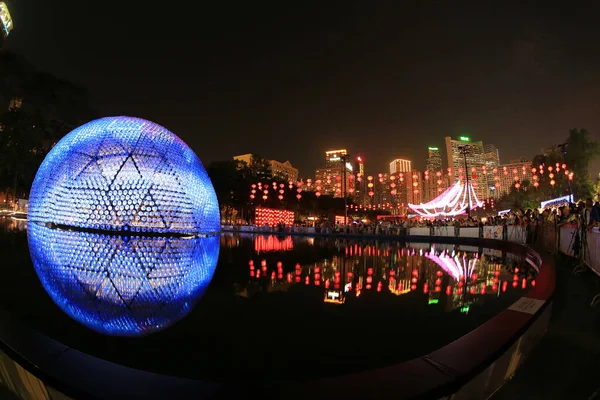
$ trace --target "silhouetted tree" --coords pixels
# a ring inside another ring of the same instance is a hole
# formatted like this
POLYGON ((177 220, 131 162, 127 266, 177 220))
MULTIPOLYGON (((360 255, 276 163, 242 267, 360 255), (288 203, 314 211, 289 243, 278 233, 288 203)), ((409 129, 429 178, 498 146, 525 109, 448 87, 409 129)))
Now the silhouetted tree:
POLYGON ((589 133, 586 129, 572 129, 566 142, 568 146, 565 149, 564 159, 570 170, 574 172, 574 178, 571 184, 573 193, 580 198, 594 197, 594 183, 590 177, 589 172, 589 168, 592 161, 600 155, 600 143, 592 139, 589 133))
POLYGON ((273 177, 271 171, 271 166, 269 160, 257 154, 252 154, 250 165, 248 166, 251 172, 257 180, 271 180, 273 177))
POLYGON ((544 154, 538 154, 533 158, 532 167, 537 169, 538 183, 537 188, 529 182, 523 182, 518 190, 513 186, 510 192, 504 196, 496 203, 498 209, 510 208, 514 209, 538 207, 541 201, 573 193, 576 199, 592 197, 597 193, 594 181, 590 178, 589 167, 593 160, 600 155, 600 143, 592 139, 588 131, 584 129, 571 129, 565 143, 544 154), (567 171, 573 174, 573 179, 570 181, 567 171), (540 166, 544 168, 544 173, 539 173, 540 166), (567 170, 562 169, 563 164, 567 165, 567 170), (560 165, 560 169, 556 171, 556 164, 560 165), (553 167, 552 172, 547 167, 553 167), (553 179, 554 185, 550 184, 553 179), (554 174, 551 178, 550 173, 554 174))
POLYGON ((32 182, 36 172, 45 155, 55 143, 71 130, 95 117, 88 105, 88 92, 84 88, 59 79, 49 74, 37 70, 18 55, 8 52, 1 52, 0 57, 0 128, 0 190, 7 190, 16 197, 27 197, 32 182))

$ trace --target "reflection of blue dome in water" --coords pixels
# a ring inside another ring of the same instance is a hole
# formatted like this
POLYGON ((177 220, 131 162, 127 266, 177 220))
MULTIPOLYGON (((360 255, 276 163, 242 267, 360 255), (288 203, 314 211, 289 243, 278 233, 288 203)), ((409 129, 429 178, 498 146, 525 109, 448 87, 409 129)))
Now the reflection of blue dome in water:
POLYGON ((33 223, 28 226, 29 245, 32 260, 42 285, 57 305, 67 314, 84 325, 99 332, 112 335, 132 336, 141 335, 166 328, 185 316, 194 306, 210 282, 216 266, 219 252, 219 236, 211 236, 204 238, 166 238, 113 235, 52 229, 33 223))
POLYGON ((31 190, 29 206, 29 219, 34 222, 49 223, 76 228, 121 231, 193 234, 218 232, 220 223, 218 202, 211 182, 201 162, 190 148, 175 135, 163 127, 146 120, 128 117, 109 117, 92 121, 74 130, 59 141, 46 157, 38 171, 31 190))

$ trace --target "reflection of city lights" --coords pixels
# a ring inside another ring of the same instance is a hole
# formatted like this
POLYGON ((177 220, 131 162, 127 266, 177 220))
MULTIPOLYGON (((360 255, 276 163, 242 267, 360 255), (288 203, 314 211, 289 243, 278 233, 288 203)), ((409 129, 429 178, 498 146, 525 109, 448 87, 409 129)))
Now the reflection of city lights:
POLYGON ((262 235, 254 237, 254 248, 257 253, 263 252, 278 251, 289 251, 293 249, 293 243, 291 235, 284 238, 282 238, 274 235, 270 235, 266 237, 262 235))
POLYGON ((329 303, 333 303, 340 304, 344 303, 344 297, 337 291, 328 291, 325 296, 324 301, 329 303))
MULTIPOLYGON (((429 304, 441 303, 446 310, 462 308, 462 312, 466 313, 470 310, 468 305, 489 294, 498 295, 507 291, 507 283, 500 281, 502 265, 481 257, 476 252, 468 253, 463 250, 449 248, 440 252, 433 245, 428 252, 427 247, 409 248, 386 248, 386 246, 348 244, 337 249, 342 253, 328 260, 296 266, 295 271, 283 273, 284 265, 280 262, 270 262, 266 269, 253 277, 251 267, 250 280, 271 278, 270 284, 260 290, 275 291, 287 290, 292 284, 301 287, 321 288, 321 298, 324 302, 339 304, 346 303, 352 299, 389 294, 400 295, 417 291, 427 295, 429 304), (386 266, 378 266, 377 259, 388 261, 389 257, 394 257, 392 262, 386 266), (367 265, 356 262, 359 258, 366 261, 367 265)), ((516 290, 526 289, 527 285, 536 285, 530 280, 518 275, 518 279, 513 278, 513 285, 516 290)), ((513 268, 513 273, 517 272, 519 268, 513 268)))

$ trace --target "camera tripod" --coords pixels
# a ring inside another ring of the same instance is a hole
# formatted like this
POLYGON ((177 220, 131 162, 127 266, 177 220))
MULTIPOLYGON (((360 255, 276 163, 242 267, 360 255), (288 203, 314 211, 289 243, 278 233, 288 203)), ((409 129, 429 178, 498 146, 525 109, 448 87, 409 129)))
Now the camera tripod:
MULTIPOLYGON (((587 237, 587 227, 582 221, 579 227, 574 231, 569 248, 572 249, 574 256, 579 260, 572 272, 576 275, 585 272, 587 268, 585 264, 586 260, 590 260, 590 256, 589 251, 587 237)), ((592 299, 590 305, 593 306, 600 304, 600 294, 596 294, 592 299)))
POLYGON ((573 233, 573 236, 570 243, 569 248, 571 248, 575 257, 578 259, 578 263, 573 270, 573 274, 580 274, 586 270, 585 261, 587 259, 589 259, 589 252, 587 240, 587 227, 584 223, 584 221, 580 221, 579 226, 573 233))

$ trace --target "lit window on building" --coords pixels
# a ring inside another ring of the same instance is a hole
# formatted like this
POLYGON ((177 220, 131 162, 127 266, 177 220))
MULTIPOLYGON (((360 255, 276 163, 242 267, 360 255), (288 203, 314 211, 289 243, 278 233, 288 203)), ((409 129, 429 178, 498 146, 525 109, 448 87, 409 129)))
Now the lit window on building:
POLYGON ((9 104, 9 111, 16 111, 20 109, 22 105, 22 98, 20 97, 15 97, 13 98, 12 98, 9 104))

